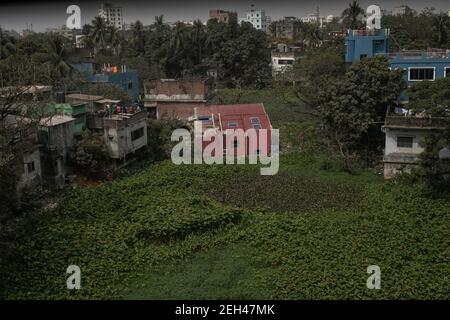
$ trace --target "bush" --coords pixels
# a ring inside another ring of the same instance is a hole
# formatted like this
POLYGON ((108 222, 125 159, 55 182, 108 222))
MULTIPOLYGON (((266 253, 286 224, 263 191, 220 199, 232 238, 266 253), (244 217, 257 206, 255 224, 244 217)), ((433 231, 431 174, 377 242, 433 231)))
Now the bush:
POLYGON ((91 131, 85 130, 83 133, 82 139, 77 145, 71 157, 75 164, 77 168, 85 174, 91 176, 100 173, 105 173, 107 168, 109 164, 109 160, 106 145, 104 141, 102 136, 97 136, 93 135, 91 131))

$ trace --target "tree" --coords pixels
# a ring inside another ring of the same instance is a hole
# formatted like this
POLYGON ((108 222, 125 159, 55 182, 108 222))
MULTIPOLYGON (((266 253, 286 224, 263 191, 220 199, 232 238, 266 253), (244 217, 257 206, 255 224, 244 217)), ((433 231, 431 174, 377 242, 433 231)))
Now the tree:
POLYGON ((12 37, 4 33, 4 32, 0 27, 0 59, 6 58, 7 57, 17 52, 16 40, 12 37))
POLYGON ((423 144, 424 150, 420 157, 420 167, 418 172, 433 196, 445 195, 448 197, 450 190, 450 118, 446 129, 439 132, 436 132, 425 137, 423 144))
POLYGON ((439 47, 444 46, 447 44, 448 40, 448 36, 450 28, 450 19, 448 15, 442 12, 438 14, 433 16, 433 29, 437 35, 437 44, 439 47))
POLYGON ((97 136, 93 135, 91 131, 85 130, 83 133, 82 140, 77 144, 76 149, 73 156, 72 156, 75 163, 78 168, 90 176, 100 173, 103 171, 108 160, 107 149, 104 141, 102 136, 97 136))
POLYGON ((46 43, 44 53, 39 57, 40 62, 48 64, 50 68, 55 71, 53 78, 53 80, 58 81, 63 78, 69 77, 72 71, 72 67, 67 63, 68 55, 68 49, 67 51, 68 41, 63 36, 54 34, 55 35, 51 35, 46 43))
POLYGON ((319 115, 324 126, 326 136, 342 157, 344 164, 344 169, 351 170, 351 160, 359 158, 366 144, 364 140, 367 136, 369 128, 373 123, 381 120, 388 106, 395 104, 400 93, 405 87, 401 70, 390 71, 387 59, 383 57, 373 57, 364 59, 352 65, 341 79, 329 81, 319 95, 319 115))
POLYGON ((189 35, 190 42, 193 48, 193 59, 195 64, 199 64, 202 62, 203 58, 203 53, 205 45, 206 39, 205 28, 203 24, 200 20, 195 20, 193 26, 189 35))
POLYGON ((345 9, 342 14, 343 22, 344 26, 348 29, 357 29, 363 26, 363 24, 361 20, 362 15, 364 14, 364 10, 361 7, 357 0, 352 1, 354 2, 348 4, 350 5, 345 9))
MULTIPOLYGON (((35 73, 41 73, 40 66, 33 63, 29 57, 12 55, 7 58, 0 61, 0 196, 1 200, 0 221, 0 229, 3 229, 3 224, 10 220, 14 213, 18 214, 17 209, 18 200, 17 183, 19 178, 18 174, 23 166, 22 160, 20 156, 23 147, 35 134, 38 126, 45 113, 47 102, 37 100, 33 94, 35 73)), ((0 238, 4 235, 0 231, 0 238)))
POLYGON ((316 23, 304 23, 303 26, 301 33, 302 39, 303 39, 303 43, 306 44, 306 48, 309 49, 317 48, 321 43, 322 38, 319 25, 316 23))
POLYGON ((96 54, 99 50, 103 50, 106 48, 108 37, 108 26, 106 22, 102 17, 96 16, 92 22, 92 26, 91 31, 89 35, 90 40, 94 45, 94 53, 96 54))
POLYGON ((171 137, 172 133, 175 129, 184 128, 188 126, 186 122, 170 115, 164 114, 162 118, 158 120, 148 119, 147 122, 148 126, 147 134, 148 140, 148 144, 147 149, 149 154, 153 160, 160 160, 170 158, 171 152, 173 148, 176 143, 171 141, 171 137))
POLYGON ((406 93, 409 98, 409 108, 413 110, 417 113, 424 113, 429 116, 440 117, 448 115, 448 110, 450 106, 450 76, 432 81, 426 81, 420 82, 410 87, 406 92, 406 93))
POLYGON ((327 81, 331 81, 342 77, 346 70, 346 64, 341 51, 333 48, 321 48, 308 51, 307 54, 301 59, 299 59, 292 69, 292 77, 296 82, 296 93, 301 100, 311 106, 315 107, 318 103, 319 92, 323 91, 327 81))
POLYGON ((145 53, 146 36, 144 26, 141 21, 137 20, 136 22, 131 25, 131 38, 130 43, 133 48, 135 56, 143 56, 145 53))
POLYGON ((214 23, 214 20, 210 20, 208 27, 210 31, 208 42, 213 53, 210 60, 210 64, 218 66, 218 79, 224 83, 227 87, 240 86, 251 86, 261 88, 270 83, 271 76, 269 51, 266 47, 266 36, 265 32, 254 29, 250 23, 243 23, 242 25, 232 24, 228 25, 220 23, 214 23))

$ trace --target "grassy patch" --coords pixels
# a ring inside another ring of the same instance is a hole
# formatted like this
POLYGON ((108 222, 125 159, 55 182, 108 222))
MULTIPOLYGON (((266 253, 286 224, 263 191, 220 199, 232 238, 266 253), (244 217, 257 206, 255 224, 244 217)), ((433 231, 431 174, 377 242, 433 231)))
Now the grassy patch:
POLYGON ((358 204, 361 198, 361 189, 351 184, 339 183, 333 184, 320 179, 306 176, 290 175, 283 172, 273 176, 264 176, 252 174, 246 174, 239 177, 239 182, 231 181, 225 184, 211 186, 206 193, 221 202, 247 208, 266 208, 276 212, 293 212, 297 213, 312 212, 319 212, 328 208, 349 208, 358 204))
POLYGON ((239 243, 211 249, 203 252, 198 252, 183 260, 151 267, 146 270, 134 281, 124 293, 124 299, 209 299, 213 297, 217 299, 248 299, 256 297, 264 298, 268 293, 254 291, 248 284, 254 281, 255 273, 261 268, 255 263, 257 259, 251 258, 260 255, 259 250, 244 243, 239 243))
POLYGON ((125 179, 69 192, 54 210, 43 212, 29 228, 19 235, 18 255, 4 275, 9 281, 0 291, 1 298, 79 299, 86 298, 263 298, 296 299, 385 298, 448 299, 449 257, 448 222, 450 218, 450 205, 448 201, 424 198, 419 187, 379 182, 378 177, 370 174, 359 176, 324 171, 306 157, 291 154, 281 157, 281 171, 278 176, 260 177, 256 166, 176 166, 168 162, 163 162, 125 179), (366 289, 366 267, 373 264, 379 265, 382 271, 382 290, 373 291, 366 289), (82 289, 74 292, 66 290, 67 266, 73 264, 80 266, 82 274, 82 289), (229 190, 232 182, 242 194, 235 193, 219 202, 207 194, 212 191, 229 190), (256 208, 261 202, 265 204, 265 209, 256 208))

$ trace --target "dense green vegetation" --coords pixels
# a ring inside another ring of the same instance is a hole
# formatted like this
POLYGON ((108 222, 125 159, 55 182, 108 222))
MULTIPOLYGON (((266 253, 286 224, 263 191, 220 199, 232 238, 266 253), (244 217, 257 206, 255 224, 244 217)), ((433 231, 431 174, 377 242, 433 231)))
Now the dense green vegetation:
MULTIPOLYGON (((317 298, 448 298, 448 223, 450 216, 450 203, 444 200, 431 200, 423 197, 420 189, 395 183, 385 184, 372 176, 371 183, 357 183, 357 176, 343 182, 340 178, 302 175, 306 165, 299 154, 282 157, 280 176, 269 177, 263 182, 255 166, 175 166, 167 162, 155 165, 129 178, 68 193, 55 209, 43 212, 20 236, 19 256, 10 267, 9 285, 2 287, 2 297, 12 298, 117 298, 128 294, 132 297, 162 298, 160 285, 173 298, 280 298, 286 299, 317 298), (82 289, 73 293, 65 288, 66 269, 69 264, 78 264, 82 271, 82 289), (367 265, 379 264, 383 275, 382 291, 372 291, 365 288, 367 265), (254 197, 236 194, 235 188, 245 193, 264 189, 263 196, 284 194, 277 201, 284 201, 286 205, 273 207, 269 197, 255 206, 254 197), (233 285, 226 285, 228 277, 219 275, 221 271, 216 262, 209 269, 204 264, 218 258, 233 285), (182 279, 186 287, 179 291, 176 279, 182 279), (201 290, 209 281, 215 283, 205 291, 201 290), (283 175, 287 169, 291 175, 283 175), (298 175, 293 174, 298 166, 298 175), (187 268, 176 267, 187 264, 187 268)), ((322 171, 310 162, 311 171, 322 171)))
MULTIPOLYGON (((344 298, 449 299, 448 280, 450 203, 448 193, 433 193, 418 180, 384 182, 377 171, 359 167, 355 160, 368 159, 369 152, 380 158, 380 130, 372 125, 383 120, 386 108, 393 105, 404 84, 399 74, 389 71, 387 62, 380 58, 367 59, 347 69, 342 58, 342 43, 327 43, 316 24, 305 28, 301 44, 308 51, 304 59, 294 66, 291 78, 270 80, 269 55, 265 34, 247 25, 225 25, 212 20, 205 27, 197 21, 192 27, 179 23, 170 28, 159 15, 150 27, 136 21, 128 32, 119 32, 98 19, 83 28, 88 52, 92 50, 96 62, 126 64, 139 70, 143 78, 203 75, 211 68, 218 72, 218 83, 230 89, 218 90, 212 104, 263 102, 274 127, 280 129, 282 157, 278 176, 260 176, 257 166, 176 166, 167 161, 152 163, 132 175, 96 186, 65 191, 55 204, 33 212, 28 219, 18 220, 11 243, 16 243, 11 260, 0 260, 0 298, 170 298, 339 299, 344 298), (66 290, 66 267, 72 263, 82 267, 82 290, 66 290), (366 289, 367 265, 380 265, 382 272, 382 291, 366 289)), ((62 37, 36 34, 24 39, 2 38, 0 67, 17 77, 6 77, 10 85, 21 86, 36 82, 67 89, 79 88, 79 81, 68 62, 76 62, 74 49, 62 37)), ((417 36, 412 48, 433 45, 448 46, 449 19, 426 10, 421 15, 410 11, 399 17, 388 17, 382 22, 391 27, 400 49, 417 36)), ((449 142, 448 130, 431 139, 423 156, 424 176, 438 183, 440 192, 448 185, 448 161, 439 159, 438 154, 449 142)), ((431 111, 443 112, 448 104, 447 80, 411 88, 412 105, 421 110, 432 104, 431 111)), ((181 124, 172 118, 150 122, 148 152, 140 156, 160 161, 170 148, 169 133, 181 124)), ((104 166, 101 142, 83 139, 75 159, 80 167, 92 174, 104 166)), ((7 158, 3 148, 0 165, 3 216, 7 210, 5 194, 13 194, 7 158)), ((355 0, 344 13, 344 26, 356 28, 361 24, 361 9, 355 0)), ((127 100, 121 91, 107 86, 95 86, 85 90, 127 100)), ((8 113, 13 98, 8 104, 2 103, 2 117, 8 113)), ((2 145, 9 145, 2 134, 2 145)))
POLYGON ((450 201, 428 198, 421 185, 398 182, 383 182, 381 175, 362 170, 349 174, 334 168, 332 160, 320 153, 320 139, 315 133, 315 121, 299 109, 292 109, 291 103, 295 97, 289 90, 277 95, 269 90, 226 90, 218 93, 216 99, 252 102, 263 101, 275 125, 282 128, 280 173, 274 176, 260 177, 257 165, 214 166, 194 165, 175 166, 168 161, 152 165, 129 177, 95 186, 69 191, 59 200, 57 208, 44 210, 23 228, 19 228, 17 254, 2 274, 5 281, 0 296, 8 299, 21 298, 134 298, 155 299, 180 298, 243 299, 247 298, 312 299, 372 298, 379 299, 445 299, 449 297, 447 286, 448 278, 450 201), (77 291, 66 290, 66 267, 71 264, 79 265, 82 271, 82 289, 77 291), (367 265, 379 265, 382 271, 382 290, 366 289, 367 265))

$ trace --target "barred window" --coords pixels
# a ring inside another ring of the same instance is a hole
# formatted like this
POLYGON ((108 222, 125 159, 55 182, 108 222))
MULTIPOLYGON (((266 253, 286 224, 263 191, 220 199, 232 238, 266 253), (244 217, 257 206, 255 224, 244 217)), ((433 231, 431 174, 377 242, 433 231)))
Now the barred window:
POLYGON ((397 136, 397 147, 400 148, 412 148, 413 146, 413 137, 403 137, 399 136, 398 138, 397 136))

